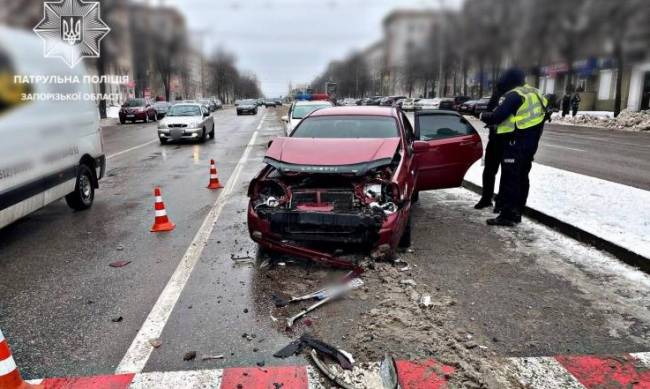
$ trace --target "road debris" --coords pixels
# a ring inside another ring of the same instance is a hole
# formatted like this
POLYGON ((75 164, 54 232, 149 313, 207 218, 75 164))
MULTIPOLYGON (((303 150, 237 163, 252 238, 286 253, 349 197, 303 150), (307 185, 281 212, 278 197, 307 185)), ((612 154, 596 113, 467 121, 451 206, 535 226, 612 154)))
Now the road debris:
POLYGON ((335 347, 315 338, 308 334, 303 334, 300 338, 292 342, 274 354, 274 357, 279 358, 286 358, 301 353, 305 348, 310 347, 318 351, 319 353, 327 355, 338 362, 343 369, 350 370, 355 362, 354 359, 350 353, 344 350, 335 347))
POLYGON ((152 347, 157 349, 158 348, 162 345, 162 341, 159 339, 150 339, 149 342, 152 347))
POLYGON ((220 354, 218 355, 205 355, 201 357, 201 360, 204 361, 215 360, 224 359, 224 355, 220 354))
POLYGON ((363 281, 359 278, 355 278, 351 280, 340 286, 328 291, 327 296, 318 302, 309 307, 308 307, 297 314, 287 319, 287 328, 291 328, 296 320, 297 320, 304 316, 310 312, 331 301, 335 299, 340 297, 351 290, 358 288, 363 285, 363 281))
POLYGON ((183 357, 183 360, 186 361, 191 361, 195 359, 197 354, 197 352, 195 351, 190 351, 186 353, 185 353, 183 357))
POLYGON ((123 321, 123 317, 121 316, 117 316, 119 317, 115 317, 110 320, 115 323, 121 322, 123 321))
POLYGON ((109 264, 110 267, 116 268, 120 268, 126 266, 131 263, 131 261, 127 261, 121 260, 120 261, 116 261, 109 264))
POLYGON ((349 385, 345 382, 343 380, 340 376, 334 374, 325 364, 319 357, 315 349, 312 349, 310 355, 311 358, 317 368, 328 378, 333 382, 340 387, 344 389, 353 389, 353 387, 349 385))
POLYGON ((383 389, 398 389, 398 378, 397 371, 394 359, 390 355, 386 354, 380 365, 379 371, 382 381, 383 385, 383 389))
POLYGON ((335 285, 323 288, 311 293, 299 297, 287 296, 282 296, 278 294, 273 294, 272 299, 276 307, 285 307, 291 303, 301 301, 313 299, 322 300, 332 295, 339 294, 343 291, 346 292, 348 291, 346 284, 352 279, 356 278, 360 274, 355 271, 350 271, 335 285))

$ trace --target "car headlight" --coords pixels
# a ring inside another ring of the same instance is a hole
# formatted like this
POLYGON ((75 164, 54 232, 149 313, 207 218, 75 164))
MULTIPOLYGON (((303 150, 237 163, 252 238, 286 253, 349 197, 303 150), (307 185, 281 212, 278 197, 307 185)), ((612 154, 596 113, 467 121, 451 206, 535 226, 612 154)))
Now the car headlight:
POLYGON ((158 127, 158 129, 167 129, 168 127, 167 123, 163 122, 159 122, 158 127))

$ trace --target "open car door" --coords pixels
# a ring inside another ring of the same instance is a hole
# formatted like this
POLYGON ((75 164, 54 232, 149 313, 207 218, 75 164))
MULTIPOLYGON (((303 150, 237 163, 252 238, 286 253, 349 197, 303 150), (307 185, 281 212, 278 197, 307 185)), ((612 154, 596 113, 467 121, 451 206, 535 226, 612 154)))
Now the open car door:
POLYGON ((449 188, 461 186, 464 176, 472 164, 482 157, 483 151, 481 139, 478 133, 466 119, 457 113, 449 111, 423 111, 415 113, 415 138, 414 145, 417 173, 416 191, 449 188))

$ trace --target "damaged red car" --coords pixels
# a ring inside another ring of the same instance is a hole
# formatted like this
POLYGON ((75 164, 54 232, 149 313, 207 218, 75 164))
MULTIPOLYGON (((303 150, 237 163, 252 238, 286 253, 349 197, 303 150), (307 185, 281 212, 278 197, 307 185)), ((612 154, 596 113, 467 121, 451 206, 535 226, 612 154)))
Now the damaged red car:
POLYGON ((412 204, 416 202, 420 191, 456 187, 460 186, 469 167, 483 155, 480 136, 466 119, 452 111, 421 111, 416 114, 413 129, 407 116, 400 110, 393 108, 359 106, 327 108, 315 111, 305 118, 288 137, 274 138, 263 161, 267 164, 249 185, 248 225, 251 238, 264 249, 302 257, 340 267, 353 267, 348 254, 361 251, 369 252, 374 259, 391 258, 398 246, 410 246, 412 204))

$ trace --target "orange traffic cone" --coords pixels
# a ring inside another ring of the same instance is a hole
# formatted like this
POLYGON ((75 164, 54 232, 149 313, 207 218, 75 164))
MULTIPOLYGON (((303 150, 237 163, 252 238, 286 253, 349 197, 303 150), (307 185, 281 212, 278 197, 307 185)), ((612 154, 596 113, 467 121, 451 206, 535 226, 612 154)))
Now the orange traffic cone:
POLYGON ((0 329, 0 388, 5 389, 32 389, 43 388, 43 385, 34 385, 26 383, 22 378, 13 358, 7 342, 0 329))
POLYGON ((218 189, 223 188, 217 176, 217 172, 215 164, 215 161, 212 159, 210 162, 210 179, 209 184, 207 188, 212 189, 218 189))
POLYGON ((175 228, 175 224, 170 221, 167 215, 164 203, 162 199, 160 188, 156 187, 154 191, 155 199, 155 220, 154 224, 151 229, 151 232, 157 232, 170 231, 175 228))

